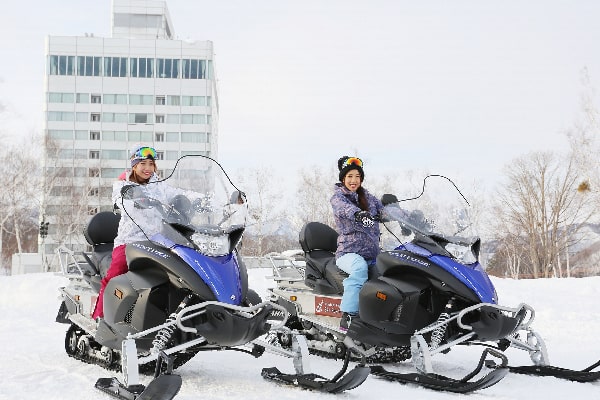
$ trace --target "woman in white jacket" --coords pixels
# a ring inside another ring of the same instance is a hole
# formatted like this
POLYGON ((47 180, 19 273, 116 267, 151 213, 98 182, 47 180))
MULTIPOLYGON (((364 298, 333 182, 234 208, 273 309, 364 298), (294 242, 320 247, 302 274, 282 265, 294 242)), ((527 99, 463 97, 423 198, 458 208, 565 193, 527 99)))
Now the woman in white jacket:
MULTIPOLYGON (((122 213, 119 224, 117 237, 115 238, 111 264, 106 275, 101 281, 101 285, 95 309, 92 316, 94 319, 103 317, 103 296, 106 285, 114 277, 126 273, 128 269, 125 254, 125 247, 129 243, 148 239, 145 233, 159 230, 161 220, 154 220, 149 215, 145 218, 135 219, 139 223, 143 223, 144 233, 140 228, 131 218, 128 213, 122 213)), ((160 184, 146 185, 159 179, 156 173, 156 151, 151 147, 143 146, 135 149, 131 155, 131 170, 126 179, 115 182, 112 195, 113 204, 119 204, 123 201, 121 190, 125 185, 139 185, 144 186, 143 190, 153 193, 147 193, 148 197, 163 198, 165 193, 157 193, 166 189, 160 184)), ((141 209, 135 211, 141 213, 145 211, 141 209)))

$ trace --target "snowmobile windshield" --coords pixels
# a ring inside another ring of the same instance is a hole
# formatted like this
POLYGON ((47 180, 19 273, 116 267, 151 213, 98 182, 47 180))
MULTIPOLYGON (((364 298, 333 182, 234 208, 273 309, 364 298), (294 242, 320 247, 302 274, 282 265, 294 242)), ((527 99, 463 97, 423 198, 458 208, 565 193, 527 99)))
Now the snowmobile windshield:
MULTIPOLYGON (((220 165, 214 160, 208 157, 197 155, 190 155, 179 158, 173 170, 166 170, 161 174, 165 178, 143 185, 124 185, 121 191, 121 208, 135 223, 149 240, 159 232, 178 232, 190 242, 185 244, 198 249, 202 252, 213 255, 227 254, 230 250, 230 243, 225 243, 233 231, 241 234, 246 224, 247 206, 245 195, 234 185, 220 165), (225 242, 220 244, 221 239, 225 242)), ((175 242, 181 245, 181 239, 175 242)), ((178 236, 174 233, 170 236, 178 236)))
MULTIPOLYGON (((428 176, 423 183, 423 187, 401 191, 397 193, 404 193, 408 192, 415 195, 402 198, 396 194, 398 200, 385 205, 382 214, 382 221, 385 227, 382 240, 384 249, 395 248, 407 242, 424 241, 429 241, 440 248, 440 254, 449 255, 466 264, 476 262, 478 255, 473 253, 473 245, 478 244, 480 240, 474 231, 473 214, 472 208, 452 181, 442 176, 428 176)), ((436 246, 427 246, 430 250, 436 246)))

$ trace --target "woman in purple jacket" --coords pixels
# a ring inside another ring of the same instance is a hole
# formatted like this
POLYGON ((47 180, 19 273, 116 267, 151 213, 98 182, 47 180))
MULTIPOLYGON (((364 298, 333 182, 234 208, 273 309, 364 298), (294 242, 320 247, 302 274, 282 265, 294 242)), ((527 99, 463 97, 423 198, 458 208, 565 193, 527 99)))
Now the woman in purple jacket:
POLYGON ((368 271, 369 265, 374 263, 379 250, 379 242, 380 230, 375 218, 383 208, 381 201, 367 191, 362 185, 364 178, 363 162, 360 158, 344 156, 338 160, 339 177, 340 183, 335 184, 334 193, 330 200, 339 236, 337 240, 336 263, 338 267, 350 275, 343 281, 344 291, 340 307, 342 312, 342 318, 339 325, 342 330, 347 330, 353 317, 358 315, 359 292, 368 277, 368 271))

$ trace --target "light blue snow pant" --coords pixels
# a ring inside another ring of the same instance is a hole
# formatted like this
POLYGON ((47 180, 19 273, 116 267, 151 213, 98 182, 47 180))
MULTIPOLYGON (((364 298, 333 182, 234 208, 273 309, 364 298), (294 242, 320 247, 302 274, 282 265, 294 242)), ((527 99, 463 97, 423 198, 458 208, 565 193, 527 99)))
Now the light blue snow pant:
POLYGON ((368 280, 368 265, 363 257, 355 253, 349 253, 342 256, 336 260, 336 264, 340 269, 349 274, 349 276, 343 280, 344 291, 340 307, 342 312, 357 314, 359 310, 359 293, 363 285, 368 280))

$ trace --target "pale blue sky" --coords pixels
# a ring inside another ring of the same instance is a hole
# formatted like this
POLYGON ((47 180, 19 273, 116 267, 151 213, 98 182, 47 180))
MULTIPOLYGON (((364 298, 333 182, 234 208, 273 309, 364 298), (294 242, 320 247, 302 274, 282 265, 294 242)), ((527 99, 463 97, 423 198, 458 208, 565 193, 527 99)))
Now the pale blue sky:
MULTIPOLYGON (((208 1, 170 0, 168 5, 177 38, 214 41, 220 105, 220 159, 226 168, 245 166, 271 166, 283 173, 316 164, 329 167, 342 155, 358 153, 365 161, 367 174, 414 169, 479 180, 496 180, 503 166, 513 158, 533 150, 559 150, 567 146, 563 132, 574 125, 580 112, 581 70, 587 68, 593 84, 600 87, 600 1, 590 0, 485 1, 481 0, 436 1, 374 0, 311 0, 295 1, 261 0, 208 1)), ((9 108, 3 119, 11 133, 41 129, 44 62, 44 36, 48 35, 110 35, 110 1, 37 1, 31 2, 5 2, 0 20, 0 89, 0 101, 9 108)))

